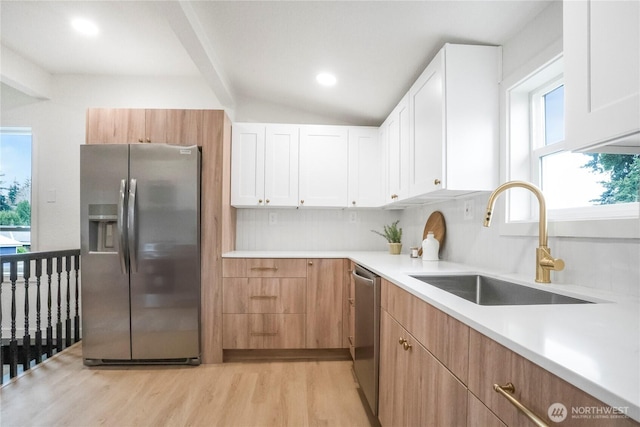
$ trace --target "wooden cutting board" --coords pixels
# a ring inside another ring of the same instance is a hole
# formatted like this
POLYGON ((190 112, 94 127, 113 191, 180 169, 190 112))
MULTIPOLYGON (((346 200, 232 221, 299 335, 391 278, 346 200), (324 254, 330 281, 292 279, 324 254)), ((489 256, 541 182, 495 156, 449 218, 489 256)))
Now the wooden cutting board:
MULTIPOLYGON (((435 211, 428 218, 424 228, 423 235, 423 240, 426 238, 429 231, 433 231, 435 239, 439 241, 439 246, 440 252, 444 245, 444 241, 446 233, 446 227, 445 220, 443 214, 439 211, 435 211)), ((419 256, 423 255, 421 246, 419 249, 419 256)))

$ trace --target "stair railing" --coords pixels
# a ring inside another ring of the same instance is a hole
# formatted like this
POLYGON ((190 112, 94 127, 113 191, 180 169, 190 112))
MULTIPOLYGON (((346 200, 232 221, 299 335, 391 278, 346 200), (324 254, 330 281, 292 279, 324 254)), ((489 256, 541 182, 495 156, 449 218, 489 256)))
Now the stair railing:
POLYGON ((33 361, 36 364, 80 340, 80 315, 79 310, 80 288, 79 282, 80 262, 80 249, 0 255, 0 339, 2 350, 0 354, 0 384, 4 383, 5 365, 8 365, 9 378, 17 377, 20 364, 23 371, 30 370, 33 361), (23 315, 24 327, 22 338, 18 337, 17 319, 19 311, 17 305, 20 298, 25 302, 23 315), (46 293, 46 326, 42 325, 43 312, 42 293, 46 293), (10 304, 4 298, 5 283, 10 285, 10 304), (10 307, 11 317, 5 325, 4 312, 10 307), (34 297, 35 292, 35 312, 31 312, 30 298, 34 297), (72 304, 72 294, 75 302, 74 306, 73 327, 71 318, 72 304), (46 290, 41 289, 43 277, 46 281, 46 290), (34 278, 36 290, 30 290, 34 278), (5 329, 8 329, 9 337, 4 339, 5 329), (62 318, 62 309, 65 308, 66 319, 62 318), (43 328, 46 335, 43 340, 43 328), (63 301, 64 294, 66 306, 63 301), (32 331, 35 335, 31 338, 32 331))

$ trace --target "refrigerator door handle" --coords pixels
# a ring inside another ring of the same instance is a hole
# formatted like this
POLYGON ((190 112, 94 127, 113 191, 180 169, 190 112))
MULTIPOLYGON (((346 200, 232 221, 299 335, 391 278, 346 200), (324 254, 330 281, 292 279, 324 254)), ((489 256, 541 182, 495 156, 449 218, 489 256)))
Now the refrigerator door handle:
POLYGON ((126 210, 126 203, 127 183, 127 179, 122 179, 120 183, 117 218, 117 226, 119 241, 118 255, 122 274, 128 274, 128 268, 127 261, 128 257, 127 250, 127 236, 125 224, 126 210))
POLYGON ((127 220, 128 228, 127 232, 128 236, 128 248, 130 260, 130 264, 131 272, 137 272, 137 242, 136 203, 137 183, 137 179, 130 179, 129 194, 127 210, 128 210, 127 220))

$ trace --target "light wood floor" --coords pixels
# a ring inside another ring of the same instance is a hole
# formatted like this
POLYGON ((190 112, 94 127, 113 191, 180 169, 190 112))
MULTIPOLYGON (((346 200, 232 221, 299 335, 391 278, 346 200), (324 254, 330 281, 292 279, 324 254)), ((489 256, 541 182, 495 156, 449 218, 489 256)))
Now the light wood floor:
POLYGON ((81 342, 0 388, 0 425, 4 427, 17 426, 297 426, 370 426, 371 422, 359 396, 358 387, 353 378, 350 361, 294 361, 238 362, 192 367, 87 367, 82 364, 81 342))

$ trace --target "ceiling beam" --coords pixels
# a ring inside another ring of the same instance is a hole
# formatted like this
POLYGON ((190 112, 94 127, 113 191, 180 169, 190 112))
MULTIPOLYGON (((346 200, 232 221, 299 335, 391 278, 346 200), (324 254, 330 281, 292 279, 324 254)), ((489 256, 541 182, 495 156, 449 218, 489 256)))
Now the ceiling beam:
POLYGON ((234 108, 235 101, 231 91, 229 82, 225 75, 220 61, 216 54, 200 20, 189 1, 164 1, 158 3, 171 27, 187 52, 221 103, 228 108, 234 108))
POLYGON ((46 100, 51 98, 51 84, 52 76, 42 68, 30 61, 26 59, 14 51, 2 45, 0 51, 0 62, 2 66, 0 69, 0 81, 5 84, 31 97, 42 100, 46 100))

